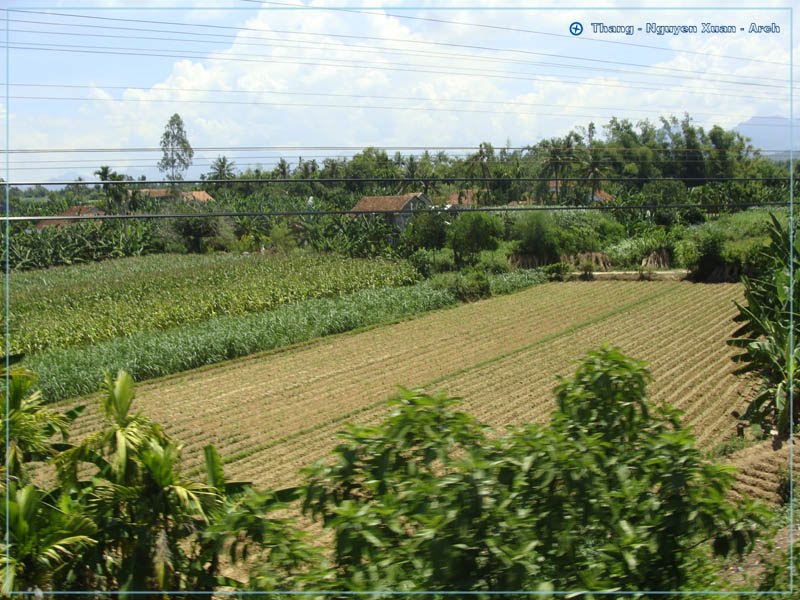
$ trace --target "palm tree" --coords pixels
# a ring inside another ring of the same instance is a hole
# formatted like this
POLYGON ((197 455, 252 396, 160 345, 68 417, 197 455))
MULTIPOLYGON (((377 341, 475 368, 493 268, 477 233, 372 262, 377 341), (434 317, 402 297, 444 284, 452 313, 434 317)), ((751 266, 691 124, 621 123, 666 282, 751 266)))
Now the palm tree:
MULTIPOLYGON (((556 198, 560 198, 559 189, 559 177, 563 168, 561 146, 563 141, 559 138, 552 138, 554 139, 542 141, 541 146, 545 152, 544 172, 554 181, 556 198)), ((547 192, 550 191, 548 182, 547 192)))
POLYGON ((0 544, 3 552, 8 558, 0 563, 0 578, 3 593, 60 588, 60 575, 77 561, 85 551, 95 544, 96 528, 90 519, 71 509, 70 504, 65 501, 55 502, 31 483, 19 488, 16 483, 11 483, 7 493, 0 498, 3 514, 7 516, 8 542, 0 544))
POLYGON ((207 176, 208 179, 217 180, 224 180, 233 179, 235 176, 235 162, 229 160, 224 156, 218 156, 211 165, 211 170, 207 176))
MULTIPOLYGON (((60 434, 65 440, 69 423, 83 410, 82 406, 63 414, 45 408, 40 391, 34 389, 35 375, 25 367, 13 366, 8 373, 9 382, 7 395, 5 385, 1 393, 4 411, 7 416, 0 425, 0 436, 9 442, 0 446, 3 457, 3 463, 8 470, 8 478, 22 486, 29 482, 28 468, 31 462, 45 460, 53 457, 57 453, 52 444, 53 435, 60 434)), ((0 372, 0 376, 5 377, 6 371, 4 367, 0 372)))
POLYGON ((589 201, 591 202, 596 194, 600 189, 602 179, 608 171, 608 160, 601 148, 599 148, 593 144, 586 151, 581 158, 580 164, 581 172, 581 177, 587 180, 590 185, 590 196, 589 201))
POLYGON ((85 438, 80 445, 61 453, 58 458, 60 478, 64 487, 75 492, 91 510, 91 515, 98 527, 97 543, 82 558, 84 564, 95 566, 107 585, 125 590, 179 589, 183 572, 190 568, 184 542, 207 521, 207 508, 220 502, 219 495, 211 486, 183 479, 178 470, 180 449, 159 426, 140 414, 129 414, 134 395, 133 378, 121 371, 115 379, 107 373, 104 385, 105 393, 101 401, 107 422, 107 428, 85 438), (87 463, 97 468, 90 482, 77 482, 78 468, 87 463))

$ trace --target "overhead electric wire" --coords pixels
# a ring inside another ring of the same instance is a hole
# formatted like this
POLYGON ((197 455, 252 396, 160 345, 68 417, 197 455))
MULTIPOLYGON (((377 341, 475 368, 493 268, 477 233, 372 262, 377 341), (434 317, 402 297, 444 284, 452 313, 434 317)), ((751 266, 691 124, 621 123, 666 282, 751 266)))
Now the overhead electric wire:
MULTIPOLYGON (((577 36, 519 28, 478 23, 456 21, 427 17, 422 17, 381 12, 372 12, 366 9, 354 9, 339 7, 300 5, 264 0, 243 0, 241 1, 264 5, 273 5, 290 7, 303 10, 323 10, 352 13, 419 21, 424 21, 452 25, 458 25, 496 30, 556 37, 567 39, 571 41, 593 42, 638 47, 670 52, 708 56, 706 52, 679 49, 615 40, 608 40, 583 36, 577 36)), ((744 57, 739 57, 727 55, 717 55, 727 59, 789 66, 789 63, 744 57)), ((428 10, 435 10, 434 6, 428 10)), ((523 6, 520 10, 526 10, 523 6)))
MULTIPOLYGON (((195 100, 150 98, 108 98, 57 96, 15 96, 6 96, 13 100, 69 101, 90 102, 125 103, 140 103, 214 105, 263 106, 285 108, 283 109, 310 108, 409 111, 425 113, 433 112, 481 114, 516 116, 532 116, 571 120, 577 118, 594 120, 610 118, 614 115, 606 115, 571 113, 570 114, 554 113, 493 110, 485 109, 396 106, 356 104, 334 104, 295 102, 291 103, 256 101, 217 100, 199 99, 195 100)), ((753 124, 754 127, 785 127, 784 125, 771 123, 753 124)))
POLYGON ((19 216, 3 217, 1 221, 16 222, 66 221, 168 219, 236 217, 327 216, 337 215, 368 216, 406 214, 437 213, 453 214, 463 212, 518 212, 541 211, 598 210, 654 210, 677 209, 699 209, 708 212, 716 212, 733 208, 748 208, 768 206, 783 207, 791 206, 789 202, 768 202, 760 203, 708 204, 627 205, 569 206, 547 206, 543 205, 523 206, 460 208, 456 209, 438 208, 400 210, 306 210, 282 211, 246 211, 238 212, 226 211, 203 213, 148 213, 117 215, 80 215, 76 216, 58 215, 19 216))
MULTIPOLYGON (((660 70, 665 70, 695 74, 700 73, 693 70, 642 64, 585 57, 518 49, 504 49, 481 45, 419 40, 411 40, 404 38, 389 38, 373 36, 281 30, 277 29, 269 30, 247 27, 211 24, 189 24, 180 22, 139 19, 128 19, 98 16, 28 10, 13 10, 12 13, 25 13, 131 23, 139 23, 151 25, 172 25, 184 27, 231 30, 261 33, 270 32, 309 36, 317 36, 380 41, 390 41, 409 44, 431 45, 523 54, 628 66, 636 66, 660 70)), ((153 31, 151 29, 105 26, 57 22, 48 24, 79 27, 144 31, 153 31)), ((723 55, 719 57, 770 63, 788 67, 788 63, 736 57, 727 57, 723 55)), ((221 37, 226 34, 164 31, 170 33, 179 33, 185 35, 200 35, 221 37)), ((669 49, 675 52, 707 55, 706 53, 669 49)), ((708 74, 730 75, 724 72, 711 72, 708 74)), ((9 21, 19 21, 14 18, 9 21)), ((236 38, 238 36, 224 36, 236 38)))
POLYGON ((778 177, 636 177, 602 176, 589 178, 583 177, 406 177, 393 178, 379 177, 357 177, 301 178, 284 177, 280 178, 208 179, 174 180, 148 180, 144 181, 132 180, 110 181, 37 181, 7 182, 11 186, 36 186, 94 185, 104 183, 112 185, 135 186, 149 185, 218 184, 240 184, 263 183, 271 184, 290 183, 320 183, 324 184, 388 182, 394 184, 458 183, 469 182, 495 183, 532 182, 576 182, 595 181, 637 183, 656 181, 674 181, 678 179, 685 182, 736 181, 790 181, 790 176, 778 177))
MULTIPOLYGON (((193 147, 194 152, 248 152, 261 151, 284 152, 329 151, 364 151, 370 149, 387 152, 392 151, 417 151, 435 153, 456 150, 480 152, 480 146, 464 145, 436 146, 389 146, 377 144, 368 144, 361 146, 213 146, 193 147)), ((93 153, 98 154, 124 152, 133 153, 163 153, 163 147, 120 147, 116 148, 12 148, 7 150, 7 154, 44 154, 93 153)), ((702 149, 674 148, 656 148, 647 146, 646 149, 651 152, 661 152, 671 154, 702 153, 702 149)), ((612 147, 592 147, 591 152, 637 152, 640 148, 612 147)), ((533 144, 523 146, 509 146, 493 148, 497 151, 532 151, 537 149, 533 144)), ((787 153, 790 149, 761 149, 761 153, 787 153)), ((580 147, 562 145, 548 148, 576 150, 580 147)))
MULTIPOLYGON (((236 45, 252 46, 270 48, 289 48, 324 51, 324 48, 331 47, 340 52, 379 54, 395 54, 419 57, 441 57, 467 61, 478 61, 554 67, 561 69, 596 70, 594 65, 575 65, 562 63, 542 62, 485 56, 423 51, 394 48, 379 48, 295 40, 291 40, 292 44, 278 38, 260 38, 277 42, 281 45, 252 43, 236 39, 236 45), (292 45, 297 43, 307 44, 303 46, 292 45)), ((157 36, 106 34, 92 34, 81 32, 64 32, 11 29, 9 33, 26 33, 46 35, 62 35, 76 37, 98 37, 112 39, 130 39, 184 42, 198 44, 216 43, 214 40, 190 40, 157 36)), ((704 79, 704 81, 746 86, 788 88, 786 79, 758 77, 759 82, 712 79, 704 79), (781 81, 782 85, 762 83, 766 80, 781 81)), ((645 73, 626 69, 605 68, 603 73, 620 73, 650 77, 661 77, 677 79, 686 79, 684 74, 645 73)), ((693 74, 709 75, 700 71, 694 71, 693 74)), ((18 43, 31 43, 20 40, 14 40, 18 43)))
MULTIPOLYGON (((188 50, 181 54, 140 51, 141 49, 124 52, 116 48, 87 50, 56 44, 42 44, 52 47, 29 47, 12 44, 7 48, 22 50, 52 52, 141 57, 145 56, 163 58, 186 58, 213 61, 256 63, 285 64, 305 66, 331 66, 348 69, 369 70, 378 70, 428 74, 453 75, 521 81, 543 81, 551 83, 574 84, 585 84, 587 80, 555 75, 548 78, 538 77, 533 74, 513 74, 513 72, 499 72, 474 70, 470 72, 454 72, 450 70, 421 69, 382 65, 370 65, 354 64, 341 61, 330 61, 326 63, 268 57, 260 58, 238 58, 227 56, 208 56, 201 52, 199 56, 187 54, 188 50), (528 78, 521 75, 534 75, 528 78)), ((671 91, 704 96, 719 96, 729 98, 764 100, 776 100, 775 96, 758 96, 709 91, 698 88, 686 88, 672 87, 671 91)), ((627 84, 643 82, 628 82, 616 80, 626 84, 592 82, 591 86, 598 87, 632 89, 651 91, 663 91, 663 87, 650 87, 627 84)))
MULTIPOLYGON (((534 107, 552 107, 614 111, 627 111, 632 110, 663 115, 671 111, 663 110, 639 108, 580 105, 557 103, 520 102, 497 100, 482 100, 459 98, 429 98, 418 96, 405 96, 362 94, 348 94, 332 92, 295 92, 275 90, 249 90, 206 88, 144 87, 139 86, 66 84, 13 82, 7 84, 11 87, 24 87, 70 89, 109 90, 136 90, 154 93, 163 91, 180 92, 234 94, 259 94, 289 96, 293 97, 302 96, 317 96, 324 97, 411 101, 422 102, 454 102, 476 104, 497 104, 511 106, 534 107)), ((750 114, 736 114, 715 112, 711 113, 693 111, 692 116, 713 116, 719 118, 763 118, 767 119, 772 117, 754 117, 750 114)), ((0 81, 0 87, 6 84, 0 81)), ((752 126, 761 126, 756 123, 752 126)))

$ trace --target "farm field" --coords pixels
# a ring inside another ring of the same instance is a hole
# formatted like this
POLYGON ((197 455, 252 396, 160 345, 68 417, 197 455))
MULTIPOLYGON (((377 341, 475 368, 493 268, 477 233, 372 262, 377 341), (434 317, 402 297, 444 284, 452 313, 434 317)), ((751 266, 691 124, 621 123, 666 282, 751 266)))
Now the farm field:
MULTIPOLYGON (((363 332, 326 338, 311 344, 238 360, 138 385, 134 408, 161 423, 184 445, 183 458, 190 470, 201 465, 203 444, 216 443, 231 477, 249 480, 264 488, 295 483, 298 469, 328 454, 345 422, 367 424, 388 412, 385 401, 400 385, 445 391, 463 398, 462 408, 492 426, 545 421, 554 406, 552 393, 556 374, 567 375, 584 352, 605 342, 618 346, 630 356, 648 361, 654 380, 650 387, 651 398, 682 408, 702 447, 708 449, 734 433, 736 422, 730 411, 741 410, 756 384, 732 375, 731 349, 724 344, 733 329, 734 301, 742 297, 740 284, 699 285, 682 282, 557 282, 538 286, 519 293, 424 315, 419 318, 363 332)), ((86 413, 74 424, 73 433, 78 437, 98 428, 99 414, 91 401, 86 413)))
POLYGON ((405 261, 382 259, 365 260, 298 251, 282 255, 217 254, 213 255, 155 255, 13 274, 9 281, 11 334, 11 353, 35 354, 53 348, 64 348, 91 344, 140 332, 159 331, 224 315, 241 315, 268 311, 280 306, 314 298, 336 297, 359 290, 408 285, 420 279, 415 270, 405 261))

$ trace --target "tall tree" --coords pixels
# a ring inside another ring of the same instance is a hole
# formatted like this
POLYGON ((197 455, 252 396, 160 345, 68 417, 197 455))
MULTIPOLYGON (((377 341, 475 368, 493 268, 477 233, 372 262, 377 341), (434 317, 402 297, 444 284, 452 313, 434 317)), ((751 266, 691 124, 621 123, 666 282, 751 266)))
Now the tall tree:
POLYGON ((182 173, 192 164, 193 150, 187 138, 183 122, 179 114, 175 113, 170 118, 162 135, 160 143, 163 153, 162 159, 158 163, 159 170, 164 173, 166 178, 172 181, 178 181, 182 179, 182 173))

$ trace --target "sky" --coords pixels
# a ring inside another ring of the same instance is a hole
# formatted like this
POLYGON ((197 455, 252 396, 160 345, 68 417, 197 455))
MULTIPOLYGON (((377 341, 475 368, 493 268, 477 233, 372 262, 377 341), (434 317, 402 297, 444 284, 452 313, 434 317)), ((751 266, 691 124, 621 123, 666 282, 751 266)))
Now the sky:
MULTIPOLYGON (((699 126, 732 128, 747 121, 764 152, 789 150, 788 122, 774 119, 790 117, 790 48, 792 24, 789 7, 800 8, 800 1, 710 3, 706 9, 693 2, 550 2, 430 0, 380 2, 376 0, 207 0, 191 2, 7 0, 0 8, 0 65, 4 65, 0 103, 4 149, 10 147, 8 181, 23 183, 92 179, 100 164, 132 176, 158 180, 159 140, 170 115, 180 113, 195 155, 186 179, 208 172, 212 161, 223 154, 240 169, 257 166, 271 170, 280 156, 291 162, 349 155, 369 145, 407 154, 443 148, 451 155, 465 155, 485 141, 497 146, 523 147, 594 122, 599 130, 613 116, 636 121, 688 113, 699 126), (703 24, 735 27, 735 33, 702 32, 703 24), (674 26, 696 26, 698 31, 672 33, 674 26), (672 29, 647 32, 647 23, 672 29), (750 33, 750 25, 770 27, 750 33)), ((797 57, 797 35, 792 53, 797 57)))

